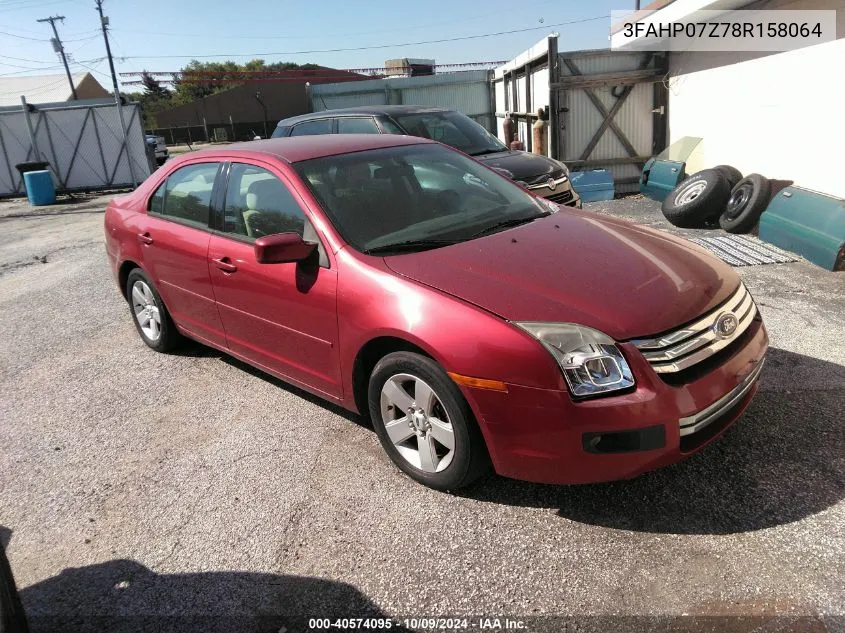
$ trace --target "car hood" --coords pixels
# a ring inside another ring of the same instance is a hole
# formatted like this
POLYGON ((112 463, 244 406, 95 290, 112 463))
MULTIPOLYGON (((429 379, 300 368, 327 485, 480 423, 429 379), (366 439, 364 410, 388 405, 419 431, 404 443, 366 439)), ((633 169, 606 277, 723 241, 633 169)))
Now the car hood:
POLYGON ((394 272, 474 304, 507 320, 579 323, 599 330, 619 340, 661 333, 691 321, 725 301, 739 284, 738 275, 728 266, 691 242, 620 220, 565 210, 493 235, 437 249, 386 257, 385 262, 394 272))
POLYGON ((514 179, 518 180, 550 174, 554 171, 560 169, 560 164, 544 156, 513 150, 507 150, 495 153, 472 157, 491 168, 504 169, 512 173, 514 179))

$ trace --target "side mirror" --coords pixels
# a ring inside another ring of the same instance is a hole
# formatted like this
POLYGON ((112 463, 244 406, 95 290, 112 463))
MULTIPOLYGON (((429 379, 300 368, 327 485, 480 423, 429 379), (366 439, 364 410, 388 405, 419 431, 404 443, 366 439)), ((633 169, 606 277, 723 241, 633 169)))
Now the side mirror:
POLYGON ((311 256, 317 248, 317 243, 307 242, 297 233, 289 232, 260 237, 254 242, 254 251, 257 262, 265 264, 299 262, 311 256))

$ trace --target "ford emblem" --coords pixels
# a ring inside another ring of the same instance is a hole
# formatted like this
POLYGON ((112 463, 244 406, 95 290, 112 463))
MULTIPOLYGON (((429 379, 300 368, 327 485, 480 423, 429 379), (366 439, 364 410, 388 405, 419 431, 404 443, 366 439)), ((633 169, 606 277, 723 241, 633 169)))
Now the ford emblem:
POLYGON ((717 337, 724 339, 729 338, 735 333, 738 327, 738 319, 732 312, 726 312, 719 316, 713 326, 713 330, 717 337))

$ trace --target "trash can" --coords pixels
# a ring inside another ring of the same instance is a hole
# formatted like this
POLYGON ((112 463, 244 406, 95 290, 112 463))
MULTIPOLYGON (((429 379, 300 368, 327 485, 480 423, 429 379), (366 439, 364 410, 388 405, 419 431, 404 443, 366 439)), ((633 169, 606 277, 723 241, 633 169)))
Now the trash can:
POLYGON ((16 169, 22 177, 26 173, 32 171, 39 171, 49 169, 50 166, 48 162, 38 161, 34 161, 30 162, 25 162, 14 165, 16 169))
POLYGON ((31 205, 36 206, 41 206, 53 204, 56 200, 56 194, 51 172, 48 170, 40 170, 36 171, 28 171, 23 174, 27 196, 31 205))

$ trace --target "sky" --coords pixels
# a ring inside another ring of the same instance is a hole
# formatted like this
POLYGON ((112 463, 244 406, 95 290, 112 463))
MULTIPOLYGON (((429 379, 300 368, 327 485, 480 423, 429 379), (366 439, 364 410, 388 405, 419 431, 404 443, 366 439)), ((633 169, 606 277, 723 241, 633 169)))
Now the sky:
MULTIPOLYGON (((254 58, 274 61, 308 62, 336 68, 361 68, 382 67, 387 59, 404 57, 433 58, 439 64, 509 60, 553 31, 560 34, 559 51, 607 47, 611 10, 633 8, 633 0, 530 0, 524 3, 502 0, 425 0, 419 2, 327 0, 105 0, 103 8, 110 21, 110 38, 117 72, 177 71, 190 60, 244 62, 254 58), (504 31, 520 31, 496 35, 504 31)), ((107 89, 111 84, 94 0, 0 0, 0 77, 64 72, 57 54, 51 49, 51 25, 35 21, 53 15, 66 16, 57 26, 71 60, 71 72, 91 71, 107 89)))

